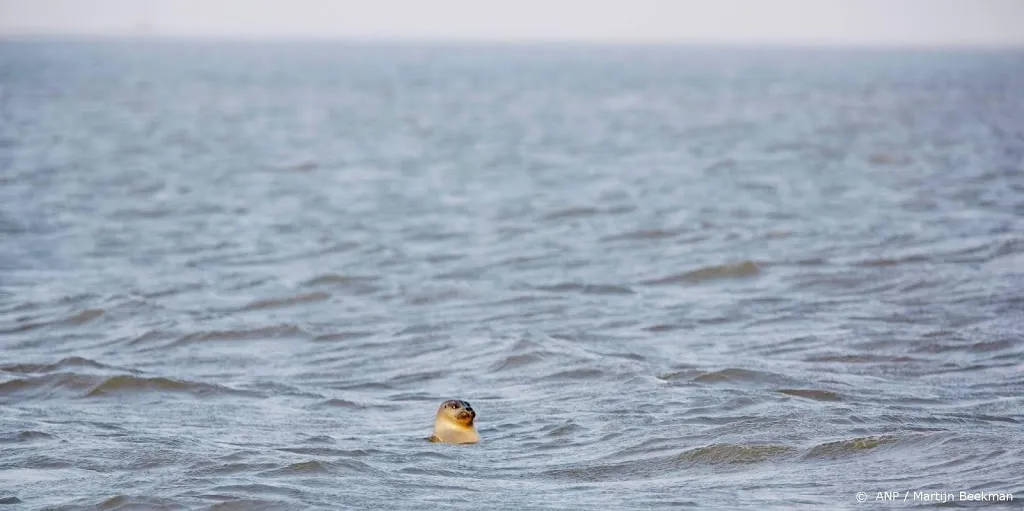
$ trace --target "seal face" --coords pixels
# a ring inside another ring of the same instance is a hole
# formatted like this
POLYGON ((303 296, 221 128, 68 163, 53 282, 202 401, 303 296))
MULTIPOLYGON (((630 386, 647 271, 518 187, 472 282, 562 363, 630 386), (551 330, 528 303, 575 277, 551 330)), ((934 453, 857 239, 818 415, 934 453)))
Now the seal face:
POLYGON ((476 413, 468 402, 460 400, 447 400, 441 404, 436 414, 433 434, 429 439, 434 442, 451 443, 477 443, 480 438, 474 427, 476 413))

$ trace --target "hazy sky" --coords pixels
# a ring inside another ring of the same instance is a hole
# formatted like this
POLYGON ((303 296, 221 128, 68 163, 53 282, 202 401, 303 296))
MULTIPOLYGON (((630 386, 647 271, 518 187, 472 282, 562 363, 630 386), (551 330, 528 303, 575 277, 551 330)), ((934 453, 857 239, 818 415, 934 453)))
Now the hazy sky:
POLYGON ((744 43, 748 42, 907 45, 1003 45, 1024 46, 1024 0, 0 0, 0 34, 152 34, 173 36, 415 38, 527 40, 660 41, 744 43))

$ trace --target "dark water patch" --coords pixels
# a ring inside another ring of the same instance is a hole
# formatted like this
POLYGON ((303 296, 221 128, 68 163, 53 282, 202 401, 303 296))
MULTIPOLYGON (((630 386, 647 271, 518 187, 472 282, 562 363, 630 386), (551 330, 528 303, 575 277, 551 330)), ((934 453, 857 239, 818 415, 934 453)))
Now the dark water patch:
POLYGON ((217 499, 224 500, 210 506, 210 511, 273 511, 287 509, 292 509, 295 503, 286 501, 246 498, 240 498, 236 496, 222 496, 214 494, 204 496, 210 500, 217 499))
POLYGON ((921 360, 912 357, 899 355, 888 356, 884 355, 864 354, 822 354, 809 356, 804 359, 807 362, 837 363, 848 364, 866 364, 889 363, 901 363, 920 362, 921 360))
POLYGON ((598 358, 612 358, 636 362, 645 362, 649 359, 645 356, 637 353, 621 352, 611 352, 603 351, 601 352, 593 352, 598 358))
POLYGON ((546 437, 557 438, 564 438, 576 436, 586 432, 588 429, 574 423, 569 423, 567 424, 555 425, 547 426, 541 429, 546 437))
MULTIPOLYGON (((462 231, 445 231, 440 225, 434 228, 420 229, 411 229, 405 233, 405 240, 412 242, 434 242, 457 241, 465 240, 469 233, 462 231)), ((462 259, 465 255, 457 253, 450 253, 448 254, 435 254, 431 255, 429 260, 433 262, 449 261, 462 259)))
POLYGON ((403 293, 402 297, 403 303, 410 305, 438 305, 466 297, 461 288, 457 287, 452 287, 430 286, 429 289, 403 293))
POLYGON ((150 288, 145 290, 136 290, 135 293, 144 298, 150 300, 172 297, 192 292, 197 292, 203 290, 205 286, 203 283, 191 282, 179 282, 162 289, 159 288, 155 289, 150 288))
POLYGON ((98 309, 86 309, 67 318, 60 323, 69 326, 74 326, 83 325, 91 321, 104 315, 107 312, 103 309, 96 308, 98 309))
POLYGON ((232 389, 221 385, 198 382, 155 377, 146 378, 127 375, 120 375, 104 379, 88 391, 85 397, 124 396, 151 393, 184 393, 202 397, 222 395, 229 395, 251 397, 259 396, 260 394, 253 392, 232 389))
POLYGON ((325 396, 315 392, 278 382, 268 381, 260 381, 239 386, 239 390, 250 391, 260 395, 273 396, 280 396, 301 397, 317 399, 323 399, 325 396))
MULTIPOLYGON (((8 217, 1 212, 0 213, 0 234, 9 235, 15 235, 29 232, 29 227, 18 222, 8 217)), ((8 181, 4 178, 0 177, 0 184, 4 184, 8 181)), ((1 144, 0 147, 4 147, 1 144)))
POLYGON ((148 344, 157 341, 165 341, 180 338, 181 334, 177 332, 161 330, 149 330, 129 340, 127 344, 131 346, 142 344, 148 344))
MULTIPOLYGON (((437 469, 427 469, 412 467, 401 469, 403 474, 428 476, 433 476, 431 481, 426 483, 420 483, 409 480, 397 481, 394 484, 398 487, 405 489, 418 489, 427 491, 431 493, 438 490, 449 492, 453 491, 461 493, 484 493, 490 490, 482 490, 465 486, 452 485, 439 482, 435 479, 440 477, 449 478, 459 478, 466 475, 447 471, 442 471, 433 472, 437 469)), ((466 502, 464 507, 469 508, 474 507, 472 503, 466 502)), ((443 506, 456 508, 449 503, 443 506)))
POLYGON ((419 467, 404 467, 400 472, 404 474, 413 475, 421 475, 437 477, 454 478, 462 477, 463 474, 455 471, 432 468, 428 469, 419 467))
POLYGON ((264 463, 220 462, 215 463, 205 461, 189 468, 193 475, 208 477, 209 476, 220 476, 244 473, 250 474, 255 472, 276 469, 279 465, 275 463, 263 462, 264 463))
POLYGON ((535 364, 543 361, 545 358, 538 354, 524 354, 520 355, 511 355, 491 365, 490 370, 495 372, 523 367, 535 364))
POLYGON ((59 439, 58 437, 44 432, 31 430, 28 430, 15 433, 4 433, 0 434, 0 444, 19 443, 42 442, 59 439))
POLYGON ((324 447, 291 447, 278 449, 279 451, 286 452, 308 456, 339 458, 368 457, 370 452, 362 450, 341 449, 332 447, 324 447))
POLYGON ((67 372, 48 374, 42 376, 25 378, 17 378, 0 383, 0 395, 30 398, 39 398, 63 394, 67 395, 86 390, 91 388, 105 378, 101 376, 87 375, 67 372))
POLYGON ((881 268, 912 264, 925 263, 931 261, 930 257, 922 255, 911 255, 909 256, 894 258, 884 258, 870 259, 853 263, 856 266, 868 268, 881 268))
POLYGON ((800 336, 794 338, 768 344, 768 345, 758 347, 759 351, 766 356, 776 356, 793 354, 816 350, 823 346, 830 344, 831 339, 826 339, 815 336, 800 336))
POLYGON ((111 213, 108 218, 115 221, 136 221, 142 219, 159 219, 167 217, 172 214, 177 213, 174 209, 166 207, 151 207, 132 207, 119 209, 111 213))
POLYGON ((830 259, 820 258, 805 258, 797 259, 788 264, 799 267, 802 266, 818 267, 827 265, 831 263, 830 259))
POLYGON ((682 368, 682 369, 662 374, 656 377, 662 380, 671 382, 674 381, 691 381, 705 374, 705 371, 695 368, 682 368))
POLYGON ((416 323, 405 327, 395 333, 394 337, 422 335, 437 333, 443 331, 448 325, 429 323, 416 323))
POLYGON ((715 444, 708 446, 686 451, 679 455, 680 459, 700 465, 741 464, 754 464, 780 460, 791 456, 797 452, 796 448, 785 445, 746 445, 724 444, 715 444))
POLYGON ((302 285, 306 287, 325 287, 349 293, 362 294, 370 294, 378 291, 382 288, 374 284, 381 278, 373 276, 350 276, 332 273, 320 275, 303 282, 302 285))
POLYGON ((360 382, 348 382, 331 385, 328 387, 343 390, 353 391, 357 390, 374 391, 374 390, 383 391, 395 390, 393 386, 383 382, 375 381, 362 381, 360 382))
POLYGON ((344 332, 338 332, 318 335, 313 338, 314 341, 323 342, 333 342, 353 340, 369 337, 377 334, 371 331, 346 331, 344 332))
POLYGON ((729 368, 702 374, 693 378, 694 382, 716 385, 721 384, 781 384, 792 383, 793 380, 785 376, 774 373, 737 368, 729 368))
POLYGON ((803 456, 806 459, 841 459, 853 456, 858 456, 882 447, 891 445, 896 443, 899 439, 894 436, 874 436, 870 437, 862 437, 820 444, 809 449, 803 456))
POLYGON ((875 165, 884 165, 901 166, 909 164, 913 161, 911 157, 905 154, 885 153, 872 153, 867 159, 868 163, 875 165))
POLYGON ((628 287, 614 285, 594 284, 571 282, 566 282, 547 286, 540 286, 533 288, 542 291, 557 293, 571 293, 601 295, 625 295, 634 294, 634 291, 628 287))
POLYGON ((273 281, 273 278, 269 276, 261 276, 251 277, 239 272, 230 277, 226 278, 225 287, 228 291, 240 291, 257 289, 264 285, 273 281))
POLYGON ((391 377, 387 380, 387 384, 397 388, 401 388, 406 385, 427 382, 441 379, 453 373, 451 369, 444 370, 411 372, 391 377))
POLYGON ((770 230, 763 233, 762 236, 766 239, 772 240, 775 239, 781 239, 788 238, 794 235, 794 233, 790 231, 782 230, 770 230))
POLYGON ((586 381, 603 379, 609 376, 605 371, 599 369, 583 368, 562 371, 539 378, 538 381, 586 381))
POLYGON ((332 472, 325 462, 314 460, 296 463, 278 469, 260 473, 261 476, 276 477, 284 477, 296 475, 301 476, 306 475, 329 474, 332 472))
POLYGON ((751 261, 745 261, 739 263, 709 266, 686 272, 648 280, 641 283, 652 286, 682 284, 699 284, 718 280, 744 278, 755 276, 759 274, 761 270, 757 264, 751 261))
POLYGON ((387 474, 364 462, 349 458, 336 458, 332 461, 310 460, 289 465, 276 470, 261 473, 260 475, 270 477, 295 477, 318 476, 333 474, 355 474, 362 476, 380 477, 387 474))
POLYGON ((319 402, 312 406, 318 407, 339 408, 347 408, 354 409, 365 408, 370 406, 343 399, 336 398, 332 398, 327 400, 319 402))
MULTIPOLYGON (((18 313, 24 313, 28 311, 33 311, 42 308, 43 304, 39 302, 29 301, 17 301, 16 303, 0 305, 0 314, 6 315, 10 315, 18 313)), ((13 299, 16 295, 13 293, 8 291, 0 290, 0 297, 10 298, 13 299)))
MULTIPOLYGON (((5 469, 21 469, 31 472, 38 471, 43 472, 48 471, 52 471, 56 472, 65 469, 79 469, 78 463, 72 463, 59 454, 39 454, 39 452, 44 446, 39 445, 32 445, 30 446, 25 446, 23 452, 27 455, 14 457, 10 460, 4 459, 2 467, 5 469)), ((57 445, 66 446, 66 442, 62 442, 57 445)), ((85 461, 84 465, 90 465, 91 463, 85 461)))
POLYGON ((23 503, 23 501, 16 497, 12 496, 6 497, 0 497, 0 505, 11 505, 16 504, 23 503))
POLYGON ((461 282, 478 280, 483 274, 485 270, 484 268, 456 268, 452 270, 440 272, 432 275, 431 280, 444 281, 452 281, 461 282))
POLYGON ((436 394, 420 391, 415 392, 401 392, 393 393, 387 396, 387 401, 393 404, 388 405, 380 405, 380 406, 393 408, 397 408, 400 406, 394 403, 403 401, 418 402, 434 402, 440 399, 448 399, 446 398, 441 398, 436 394))
MULTIPOLYGON (((197 258, 186 263, 185 266, 191 268, 203 268, 211 266, 220 266, 229 267, 242 271, 247 268, 272 267, 276 265, 293 262, 297 260, 314 259, 327 253, 344 249, 335 245, 330 247, 300 250, 291 247, 268 254, 257 253, 225 254, 202 258, 197 258)), ((237 290, 255 287, 268 281, 269 279, 260 278, 247 282, 242 282, 232 289, 237 290)), ((268 226, 267 229, 281 229, 286 233, 296 226, 268 226)))
POLYGON ((837 402, 843 400, 841 396, 837 393, 829 391, 806 389, 780 389, 776 391, 782 394, 804 398, 819 401, 837 402))
POLYGON ((954 351, 961 351, 975 353, 982 353, 997 352, 1006 350, 1016 348, 1021 344, 1020 341, 1009 339, 999 339, 988 341, 952 343, 947 342, 927 340, 916 343, 915 352, 940 353, 954 351))
POLYGON ((46 373, 69 369, 82 368, 107 369, 137 373, 142 372, 137 370, 121 368, 104 364, 88 359, 81 357, 73 356, 64 358, 57 362, 47 364, 35 363, 8 364, 0 366, 0 370, 15 373, 46 373))
POLYGON ((660 323, 653 325, 643 327, 643 330, 648 332, 655 333, 669 332, 681 329, 687 326, 680 324, 672 324, 660 323))
POLYGON ((317 445, 330 445, 336 443, 335 439, 328 435, 313 435, 305 438, 304 442, 317 445))
POLYGON ((255 483, 253 484, 233 484, 216 486, 210 489, 214 492, 222 492, 229 495, 241 496, 248 495, 267 495, 296 498, 300 496, 301 491, 294 488, 265 484, 255 483))
POLYGON ((257 300, 248 304, 241 308, 242 311, 253 311, 271 309, 284 308, 327 300, 332 296, 328 293, 324 292, 312 292, 288 297, 257 300))
POLYGON ((102 316, 107 312, 103 309, 88 309, 78 312, 67 317, 55 319, 51 321, 43 320, 42 316, 33 321, 28 318, 18 318, 17 322, 21 323, 6 329, 0 330, 0 334, 5 334, 24 333, 47 327, 66 328, 80 327, 102 316))
POLYGON ((600 214, 603 212, 597 208, 587 207, 573 207, 569 208, 558 210, 545 214, 540 218, 543 220, 559 220, 581 218, 592 217, 600 214))
POLYGON ((189 509, 188 507, 181 504, 172 499, 155 497, 119 495, 108 499, 96 505, 94 509, 104 511, 118 511, 169 510, 180 510, 189 509))
POLYGON ((990 422, 1012 424, 1019 424, 1024 423, 1024 418, 1018 418, 1007 416, 994 415, 986 413, 978 413, 968 415, 952 414, 947 417, 954 417, 964 421, 973 422, 990 422))
MULTIPOLYGON (((646 457, 663 454, 667 451, 674 452, 679 449, 681 442, 680 437, 674 436, 653 436, 623 449, 618 450, 605 459, 634 459, 640 457, 646 457)), ((608 438, 602 438, 602 442, 610 441, 613 437, 608 438)))
POLYGON ((631 242, 640 241, 653 241, 673 238, 682 234, 685 230, 648 229, 639 229, 608 236, 601 237, 600 241, 604 242, 625 241, 631 242))
POLYGON ((541 473, 542 477, 553 479, 596 482, 609 481, 630 481, 665 478, 682 475, 685 471, 703 467, 728 466, 736 466, 741 467, 776 462, 792 457, 798 451, 794 447, 783 445, 756 445, 714 444, 708 446, 687 450, 678 454, 657 456, 645 456, 640 459, 608 464, 591 464, 587 466, 550 470, 541 473))
POLYGON ((173 342, 171 346, 183 346, 198 343, 211 342, 257 340, 278 339, 307 339, 311 337, 308 332, 300 327, 289 324, 282 324, 250 329, 203 331, 185 335, 173 342))
POLYGON ((313 172, 320 168, 320 165, 314 161, 307 161, 303 162, 286 164, 275 167, 275 169, 286 172, 309 173, 313 172))

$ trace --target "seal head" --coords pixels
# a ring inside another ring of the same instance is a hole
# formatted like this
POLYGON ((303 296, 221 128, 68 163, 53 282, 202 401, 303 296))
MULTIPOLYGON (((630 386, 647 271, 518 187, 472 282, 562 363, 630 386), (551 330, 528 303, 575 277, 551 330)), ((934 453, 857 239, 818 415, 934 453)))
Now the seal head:
POLYGON ((474 426, 476 413, 468 402, 460 400, 448 400, 441 404, 436 414, 433 434, 428 440, 435 442, 459 444, 479 442, 480 438, 474 426))

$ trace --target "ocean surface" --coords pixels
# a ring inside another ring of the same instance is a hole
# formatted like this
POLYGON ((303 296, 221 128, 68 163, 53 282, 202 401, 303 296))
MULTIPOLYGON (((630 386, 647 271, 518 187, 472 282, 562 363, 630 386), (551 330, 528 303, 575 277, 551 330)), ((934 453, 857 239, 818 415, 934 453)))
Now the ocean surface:
POLYGON ((664 47, 25 39, 0 41, 0 510, 254 509, 857 509, 978 506, 958 494, 1024 494, 1024 52, 757 49, 664 47), (482 443, 465 447, 428 443, 436 407, 446 398, 466 399, 476 408, 482 443), (954 501, 923 500, 915 492, 953 492, 954 501))

